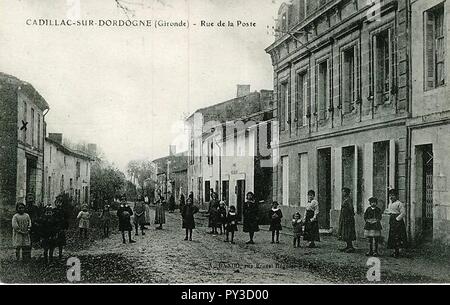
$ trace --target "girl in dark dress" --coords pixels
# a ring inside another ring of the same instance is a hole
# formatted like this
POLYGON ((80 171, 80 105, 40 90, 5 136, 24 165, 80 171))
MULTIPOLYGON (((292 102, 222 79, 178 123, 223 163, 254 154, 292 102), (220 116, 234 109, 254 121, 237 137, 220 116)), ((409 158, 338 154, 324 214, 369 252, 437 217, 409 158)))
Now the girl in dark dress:
POLYGON ((210 234, 218 234, 217 230, 219 213, 218 211, 219 207, 219 202, 217 198, 217 194, 215 192, 211 191, 211 199, 209 205, 209 222, 208 226, 212 229, 211 230, 210 234))
POLYGON ((221 201, 218 210, 218 227, 220 230, 220 234, 221 236, 226 229, 225 227, 226 223, 227 212, 226 208, 225 203, 224 201, 221 201))
POLYGON ((294 238, 293 240, 293 244, 294 248, 299 247, 300 247, 301 235, 302 237, 303 231, 303 222, 301 218, 301 214, 298 212, 296 212, 293 216, 292 222, 294 238))
POLYGON ((228 242, 229 240, 229 235, 231 232, 231 244, 234 244, 234 234, 237 230, 238 232, 237 225, 237 219, 236 208, 233 206, 231 206, 226 218, 226 237, 225 242, 228 242))
POLYGON ((181 211, 182 217, 182 226, 186 231, 186 235, 184 240, 188 240, 188 236, 189 236, 189 240, 192 241, 192 233, 195 226, 194 214, 198 212, 198 207, 194 206, 193 203, 193 194, 191 191, 185 205, 183 205, 182 212, 181 211))
POLYGON ((342 199, 341 211, 339 220, 338 239, 346 242, 346 248, 339 250, 342 252, 351 253, 355 252, 353 245, 353 241, 357 240, 356 239, 355 223, 354 214, 355 216, 352 198, 350 196, 351 192, 349 188, 343 188, 342 191, 343 198, 342 199))
POLYGON ((405 248, 407 243, 406 225, 404 219, 406 215, 406 208, 405 204, 398 200, 398 193, 394 188, 389 191, 389 197, 391 202, 389 205, 387 212, 390 216, 389 224, 388 249, 394 249, 392 257, 398 258, 400 255, 400 248, 405 248))
POLYGON ((308 248, 316 248, 315 241, 320 241, 319 229, 318 220, 319 208, 319 204, 315 199, 315 191, 311 189, 308 193, 308 201, 306 205, 306 211, 304 219, 304 240, 309 241, 308 248))
POLYGON ((119 231, 121 231, 122 235, 123 243, 126 243, 125 236, 125 231, 128 231, 129 243, 135 243, 135 241, 131 239, 132 226, 130 221, 131 215, 133 215, 132 209, 129 207, 127 203, 125 198, 122 198, 122 202, 117 211, 117 215, 119 220, 119 231))
POLYGON ((281 221, 281 220, 283 216, 282 212, 278 207, 278 202, 274 201, 272 205, 272 209, 269 212, 270 225, 269 229, 272 233, 272 239, 271 244, 275 243, 275 234, 276 236, 276 243, 279 243, 279 231, 282 230, 281 221))
POLYGON ((378 256, 378 245, 381 235, 382 225, 381 227, 382 211, 377 206, 377 202, 378 202, 377 198, 371 197, 369 201, 370 206, 366 210, 364 214, 365 225, 364 228, 364 233, 365 237, 369 239, 369 252, 366 253, 366 256, 378 256))
POLYGON ((250 240, 246 244, 254 244, 254 233, 259 231, 258 220, 258 207, 255 201, 253 192, 248 192, 246 196, 247 201, 243 204, 243 231, 249 233, 250 240))

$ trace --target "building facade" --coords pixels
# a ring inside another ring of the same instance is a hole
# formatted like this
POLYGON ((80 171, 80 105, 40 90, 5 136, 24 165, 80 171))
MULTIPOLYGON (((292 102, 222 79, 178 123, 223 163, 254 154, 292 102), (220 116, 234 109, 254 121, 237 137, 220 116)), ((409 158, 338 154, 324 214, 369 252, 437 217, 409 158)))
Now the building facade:
MULTIPOLYGON (((368 204, 368 198, 374 196, 379 199, 379 206, 383 211, 388 205, 388 189, 395 188, 399 190, 400 200, 405 201, 407 181, 407 142, 406 121, 409 114, 409 93, 408 12, 407 1, 325 0, 295 0, 280 7, 274 43, 265 50, 271 55, 274 69, 274 84, 280 135, 278 147, 280 159, 276 167, 273 181, 274 199, 280 202, 284 213, 290 215, 299 210, 304 213, 308 190, 315 190, 320 207, 319 224, 321 229, 332 231, 338 226, 343 186, 351 189, 356 213, 357 235, 363 236, 363 213, 368 204)), ((382 221, 387 229, 387 215, 382 221)))
POLYGON ((94 160, 94 157, 86 152, 78 151, 63 145, 63 135, 60 133, 50 133, 45 140, 44 183, 44 203, 54 204, 56 197, 63 193, 69 194, 73 204, 77 205, 90 204, 90 180, 91 164, 94 160))
POLYGON ((417 243, 435 241, 450 245, 450 196, 449 192, 450 158, 450 92, 448 83, 449 67, 449 55, 448 25, 450 10, 450 1, 434 0, 412 1, 411 40, 412 68, 412 87, 411 118, 407 124, 410 143, 408 150, 410 154, 410 168, 411 178, 408 186, 410 191, 408 200, 411 204, 410 215, 412 236, 417 243))
POLYGON ((8 215, 14 211, 17 202, 25 203, 27 196, 38 204, 43 201, 43 185, 42 181, 44 162, 44 148, 45 126, 44 116, 49 111, 49 106, 42 96, 36 91, 32 85, 7 74, 0 73, 0 180, 0 204, 3 215, 8 215))
POLYGON ((196 111, 187 121, 190 134, 189 142, 188 189, 194 193, 195 200, 203 209, 207 209, 210 199, 210 190, 213 189, 226 203, 237 207, 238 215, 241 215, 241 208, 247 192, 251 191, 255 193, 258 200, 272 200, 272 150, 270 146, 272 131, 272 120, 273 114, 272 91, 250 92, 250 86, 238 86, 238 93, 236 98, 196 111))
POLYGON ((173 150, 171 150, 170 155, 166 157, 160 158, 152 161, 156 168, 156 191, 160 190, 162 195, 168 200, 169 192, 174 195, 177 204, 182 193, 187 199, 188 191, 188 177, 187 173, 188 163, 187 152, 177 153, 173 150))

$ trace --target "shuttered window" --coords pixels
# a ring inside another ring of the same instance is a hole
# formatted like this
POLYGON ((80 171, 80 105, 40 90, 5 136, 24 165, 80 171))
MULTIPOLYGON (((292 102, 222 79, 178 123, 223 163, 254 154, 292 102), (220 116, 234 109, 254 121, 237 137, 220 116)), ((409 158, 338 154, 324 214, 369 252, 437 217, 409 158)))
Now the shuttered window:
POLYGON ((318 65, 317 93, 318 101, 318 115, 320 121, 327 119, 327 101, 329 94, 329 74, 328 59, 318 65))
POLYGON ((374 67, 373 72, 375 100, 377 105, 385 104, 390 102, 393 80, 393 63, 392 32, 390 28, 381 32, 373 37, 373 47, 374 67))
POLYGON ((357 97, 357 50, 356 46, 351 46, 353 47, 348 48, 342 52, 341 63, 342 61, 341 73, 342 77, 341 88, 342 109, 344 114, 351 113, 354 109, 354 104, 357 97))
POLYGON ((308 82, 307 71, 304 71, 297 73, 296 78, 296 106, 298 122, 298 126, 307 126, 307 114, 309 101, 308 94, 308 82))
POLYGON ((425 45, 424 43, 425 51, 425 89, 428 90, 441 86, 445 84, 445 52, 446 54, 445 45, 445 31, 444 6, 440 5, 425 13, 424 19, 425 45))

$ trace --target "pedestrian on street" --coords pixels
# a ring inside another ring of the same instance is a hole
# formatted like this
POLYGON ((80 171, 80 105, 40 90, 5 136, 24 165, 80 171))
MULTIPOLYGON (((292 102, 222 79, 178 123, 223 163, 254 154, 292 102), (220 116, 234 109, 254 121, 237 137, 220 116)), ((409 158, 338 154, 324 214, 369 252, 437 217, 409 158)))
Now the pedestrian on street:
POLYGON ((153 222, 157 225, 160 225, 155 229, 160 230, 163 228, 163 224, 165 224, 165 202, 164 198, 159 191, 158 197, 156 202, 155 215, 155 222, 153 222))
POLYGON ((182 217, 182 228, 184 228, 186 233, 185 238, 184 240, 188 241, 186 240, 192 241, 192 234, 193 230, 195 227, 195 222, 194 215, 199 211, 198 207, 194 206, 194 204, 193 193, 191 192, 185 205, 183 205, 183 209, 181 213, 182 217))
POLYGON ((211 199, 209 205, 209 218, 208 225, 211 229, 211 234, 218 234, 217 229, 219 225, 219 210, 218 212, 219 206, 219 201, 217 197, 217 193, 211 190, 211 199))
POLYGON ((44 208, 44 212, 42 218, 39 222, 39 230, 41 238, 41 245, 44 251, 44 263, 47 264, 53 261, 53 256, 57 243, 57 238, 58 230, 56 220, 54 216, 54 212, 50 203, 44 208))
POLYGON ((224 201, 220 201, 220 202, 218 210, 218 227, 220 230, 220 235, 224 234, 226 230, 225 225, 226 227, 226 223, 227 211, 226 206, 224 201))
POLYGON ((135 235, 138 236, 138 228, 140 227, 142 235, 144 236, 145 234, 144 230, 145 220, 145 209, 144 204, 141 200, 137 200, 134 204, 134 208, 133 221, 135 228, 135 235))
POLYGON ((271 244, 275 243, 275 234, 276 236, 276 242, 278 245, 279 241, 279 234, 282 229, 281 222, 282 217, 283 217, 282 211, 280 210, 278 206, 278 202, 274 201, 272 204, 272 208, 269 212, 270 225, 269 229, 272 233, 272 239, 271 244))
POLYGON ((62 259, 63 248, 66 246, 66 231, 69 227, 69 223, 67 214, 66 210, 67 208, 63 199, 55 201, 55 207, 53 211, 56 224, 57 231, 56 242, 56 247, 58 247, 58 255, 59 259, 62 259))
POLYGON ((364 214, 365 225, 364 228, 364 234, 367 239, 368 237, 369 245, 369 252, 366 253, 366 256, 374 256, 374 257, 378 256, 378 246, 379 240, 381 237, 382 224, 381 226, 382 213, 381 209, 377 207, 378 200, 374 197, 370 197, 369 202, 370 206, 366 210, 364 214))
POLYGON ((128 231, 129 243, 135 243, 135 241, 131 239, 131 235, 132 227, 130 219, 133 213, 127 202, 125 197, 122 197, 121 202, 121 206, 120 204, 118 211, 117 209, 117 214, 119 222, 119 231, 121 231, 122 235, 122 239, 124 244, 126 243, 125 236, 125 231, 128 231))
POLYGON ((303 222, 301 216, 302 215, 298 212, 296 212, 293 216, 292 222, 294 238, 293 239, 293 244, 294 248, 299 247, 300 247, 301 236, 303 235, 303 222))
POLYGON ((25 205, 22 203, 17 203, 16 208, 17 213, 12 217, 12 230, 13 228, 12 236, 12 240, 13 246, 16 250, 16 258, 18 262, 20 259, 20 252, 22 252, 22 260, 25 262, 30 260, 31 256, 31 242, 30 233, 32 224, 30 216, 25 212, 25 205))
POLYGON ((144 200, 145 218, 144 229, 148 229, 147 228, 146 226, 150 226, 151 224, 150 207, 150 201, 148 196, 146 196, 145 195, 144 200))
POLYGON ((319 208, 319 204, 317 200, 315 200, 315 190, 308 190, 308 201, 306 205, 306 212, 304 218, 304 240, 309 242, 308 248, 316 248, 315 241, 320 241, 319 229, 318 220, 319 208))
POLYGON ((338 239, 346 242, 346 247, 339 250, 342 252, 351 253, 355 252, 355 248, 353 247, 353 243, 356 239, 355 222, 354 215, 355 215, 354 211, 353 202, 351 196, 351 190, 346 187, 342 189, 342 200, 340 216, 339 221, 338 235, 338 239))
POLYGON ((175 210, 175 199, 174 195, 170 192, 169 191, 170 196, 169 197, 169 213, 173 213, 175 210))
MULTIPOLYGON (((186 203, 185 196, 183 193, 181 193, 179 201, 180 205, 179 204, 180 214, 183 210, 183 208, 186 203)), ((191 193, 193 194, 192 191, 191 193)))
POLYGON ((83 204, 82 209, 77 216, 77 220, 79 220, 79 226, 80 238, 84 237, 86 240, 88 237, 88 231, 90 223, 90 214, 88 210, 88 206, 83 204))
POLYGON ((250 240, 245 244, 254 244, 254 233, 259 231, 258 220, 258 207, 255 200, 253 192, 248 192, 246 196, 246 201, 243 206, 243 219, 244 217, 243 226, 243 231, 249 233, 250 240))
POLYGON ((398 200, 398 193, 396 189, 392 189, 388 192, 391 203, 390 203, 386 212, 390 215, 389 226, 388 249, 393 249, 394 251, 391 256, 397 258, 400 256, 400 249, 406 247, 407 243, 406 224, 405 226, 404 218, 406 215, 406 209, 405 204, 398 200))
POLYGON ((231 244, 234 244, 234 238, 235 232, 239 231, 238 230, 237 225, 237 217, 236 210, 235 206, 231 206, 227 215, 226 220, 226 226, 225 224, 226 230, 226 237, 225 242, 229 242, 229 240, 231 244), (231 235, 231 241, 229 238, 230 233, 231 235))
POLYGON ((100 217, 102 230, 103 230, 104 238, 108 238, 109 236, 111 220, 110 205, 106 204, 104 204, 100 217))

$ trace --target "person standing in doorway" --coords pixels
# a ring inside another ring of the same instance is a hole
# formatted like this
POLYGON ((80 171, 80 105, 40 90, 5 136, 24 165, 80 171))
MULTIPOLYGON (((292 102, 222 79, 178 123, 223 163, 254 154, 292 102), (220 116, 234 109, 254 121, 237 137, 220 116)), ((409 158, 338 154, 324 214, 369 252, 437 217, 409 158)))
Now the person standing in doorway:
POLYGON ((388 249, 393 249, 394 251, 391 256, 397 258, 400 256, 400 249, 406 247, 407 241, 406 227, 404 219, 406 215, 406 208, 405 204, 398 200, 398 193, 396 189, 392 189, 388 192, 391 203, 390 203, 386 212, 390 215, 389 224, 388 249))
POLYGON ((316 248, 315 242, 320 240, 318 220, 319 210, 319 204, 317 200, 315 200, 315 190, 308 190, 308 201, 306 205, 306 212, 304 218, 304 240, 309 242, 308 248, 316 248))
POLYGON ((350 197, 351 191, 349 188, 342 188, 342 200, 340 216, 339 221, 338 235, 338 239, 346 242, 346 247, 339 250, 342 252, 351 253, 355 252, 355 248, 353 247, 353 243, 356 239, 354 212, 353 202, 351 196, 350 197))
POLYGON ((243 231, 249 233, 250 240, 245 244, 254 244, 254 233, 259 231, 258 220, 258 207, 255 200, 253 192, 248 192, 246 196, 246 201, 243 206, 243 231))

